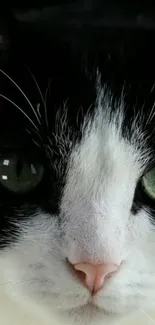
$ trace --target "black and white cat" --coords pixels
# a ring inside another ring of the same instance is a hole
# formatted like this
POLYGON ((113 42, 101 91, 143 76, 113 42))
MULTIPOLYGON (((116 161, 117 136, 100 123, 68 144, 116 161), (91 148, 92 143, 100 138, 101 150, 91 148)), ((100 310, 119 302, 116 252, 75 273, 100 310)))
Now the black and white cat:
POLYGON ((111 9, 112 2, 94 1, 66 1, 66 4, 54 1, 52 6, 33 8, 7 8, 1 12, 0 35, 0 325, 42 325, 67 324, 100 325, 119 324, 131 314, 154 306, 155 294, 155 105, 154 22, 153 17, 145 15, 136 9, 122 7, 121 1, 111 9))

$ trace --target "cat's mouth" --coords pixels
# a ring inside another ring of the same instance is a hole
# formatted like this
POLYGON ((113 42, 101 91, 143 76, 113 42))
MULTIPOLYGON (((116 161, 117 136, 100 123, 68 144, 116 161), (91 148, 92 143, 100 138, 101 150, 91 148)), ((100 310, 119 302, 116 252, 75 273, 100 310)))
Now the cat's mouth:
POLYGON ((79 309, 83 312, 88 312, 93 314, 96 313, 94 314, 98 313, 102 313, 101 312, 107 315, 108 316, 114 315, 114 313, 111 313, 113 312, 107 310, 103 307, 98 306, 93 300, 94 299, 89 299, 87 302, 82 305, 82 304, 78 307, 74 309, 79 309))
POLYGON ((74 310, 79 312, 83 314, 88 314, 93 316, 99 314, 103 317, 103 315, 107 317, 113 318, 120 317, 121 317, 127 313, 129 311, 125 310, 123 312, 123 309, 117 308, 119 309, 115 308, 113 310, 112 306, 108 305, 110 306, 98 305, 98 304, 93 297, 90 297, 87 302, 86 302, 82 304, 77 307, 73 308, 74 310))
POLYGON ((116 312, 109 311, 102 307, 102 308, 98 306, 94 303, 90 301, 88 303, 84 304, 84 305, 74 309, 78 311, 79 314, 79 312, 83 314, 89 314, 93 316, 99 314, 104 315, 108 317, 115 317, 120 316, 120 313, 116 313, 116 312))

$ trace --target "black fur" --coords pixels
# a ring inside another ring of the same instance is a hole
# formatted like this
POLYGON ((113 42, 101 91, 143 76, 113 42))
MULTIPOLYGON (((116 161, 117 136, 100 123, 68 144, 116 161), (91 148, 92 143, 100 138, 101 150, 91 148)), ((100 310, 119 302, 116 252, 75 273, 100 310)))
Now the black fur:
MULTIPOLYGON (((37 136, 31 131, 31 136, 24 130, 31 127, 30 122, 12 105, 3 98, 0 98, 0 155, 2 156, 16 153, 27 159, 27 151, 33 161, 37 157, 46 167, 47 172, 41 185, 35 191, 24 196, 14 195, 0 187, 0 212, 1 216, 0 223, 0 239, 1 247, 7 245, 11 235, 13 240, 18 231, 12 224, 12 219, 17 217, 16 211, 21 209, 23 217, 28 219, 27 206, 34 210, 40 205, 46 211, 54 213, 58 211, 64 180, 66 168, 66 160, 62 161, 64 166, 61 180, 57 177, 44 147, 48 145, 48 136, 52 139, 53 147, 52 161, 53 165, 60 162, 62 158, 60 153, 55 144, 53 134, 55 132, 56 114, 59 108, 67 101, 68 113, 68 124, 72 131, 70 136, 76 141, 80 141, 80 126, 88 109, 93 110, 96 97, 95 87, 96 69, 102 72, 102 83, 110 87, 114 97, 114 101, 118 101, 123 87, 126 94, 126 113, 124 135, 130 134, 130 127, 133 114, 133 110, 138 111, 143 108, 143 112, 146 117, 154 102, 155 91, 153 86, 155 82, 155 66, 154 62, 155 54, 154 42, 155 36, 155 14, 154 9, 148 1, 141 5, 127 1, 65 1, 45 1, 39 4, 14 1, 13 5, 5 6, 1 13, 0 36, 0 68, 19 84, 35 107, 40 103, 42 115, 42 126, 40 130, 41 140, 38 149, 32 141, 32 136, 38 142, 37 136), (28 69, 33 73, 44 95, 50 80, 50 86, 47 99, 47 110, 49 125, 49 129, 46 129, 44 109, 40 96, 34 81, 28 69)), ((16 88, 3 73, 0 73, 0 93, 17 103, 34 121, 34 117, 27 102, 16 88)), ((135 192, 134 213, 143 205, 143 199, 135 192)), ((147 135, 150 131, 152 135, 148 145, 154 150, 154 124, 146 128, 147 135)), ((145 200, 145 205, 154 206, 154 202, 145 200)))

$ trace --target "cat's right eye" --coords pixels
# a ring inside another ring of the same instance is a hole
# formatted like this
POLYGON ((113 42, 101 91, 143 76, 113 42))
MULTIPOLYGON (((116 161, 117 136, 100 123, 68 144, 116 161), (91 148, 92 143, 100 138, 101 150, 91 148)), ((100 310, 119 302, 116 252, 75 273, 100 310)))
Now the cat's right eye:
POLYGON ((42 164, 40 163, 32 162, 28 162, 14 155, 11 156, 3 158, 0 159, 0 183, 8 190, 14 193, 19 194, 23 194, 31 191, 40 183, 43 178, 44 174, 44 168, 42 164))
POLYGON ((155 168, 153 168, 150 170, 142 177, 141 182, 144 192, 152 199, 155 200, 155 168))

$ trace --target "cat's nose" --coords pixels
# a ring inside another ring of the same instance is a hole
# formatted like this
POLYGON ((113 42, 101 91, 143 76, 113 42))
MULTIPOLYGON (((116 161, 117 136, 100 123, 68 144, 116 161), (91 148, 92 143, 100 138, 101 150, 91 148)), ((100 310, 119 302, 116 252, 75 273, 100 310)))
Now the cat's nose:
POLYGON ((106 278, 111 275, 118 270, 119 265, 113 264, 99 264, 101 265, 95 264, 83 263, 80 263, 72 265, 75 273, 76 275, 85 287, 87 287, 90 292, 94 294, 98 292, 102 287, 106 278))

